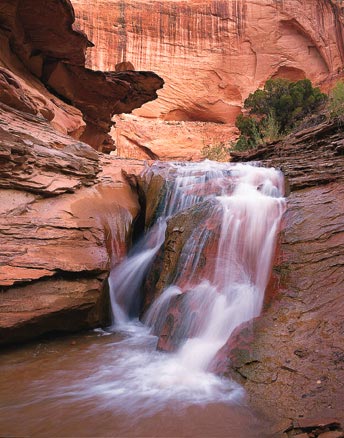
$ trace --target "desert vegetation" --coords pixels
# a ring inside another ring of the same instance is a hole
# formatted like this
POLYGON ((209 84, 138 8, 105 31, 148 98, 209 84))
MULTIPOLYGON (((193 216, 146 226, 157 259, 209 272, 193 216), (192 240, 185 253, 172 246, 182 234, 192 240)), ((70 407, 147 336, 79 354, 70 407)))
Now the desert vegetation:
POLYGON ((245 114, 240 114, 237 118, 236 125, 240 132, 240 135, 236 142, 232 145, 232 149, 242 151, 254 148, 263 143, 275 141, 288 133, 292 130, 308 115, 315 111, 328 100, 328 96, 321 92, 319 88, 314 88, 310 80, 305 79, 294 82, 284 79, 270 79, 266 83, 263 89, 259 89, 249 95, 244 104, 245 114))
POLYGON ((338 81, 333 89, 330 93, 329 98, 329 113, 330 117, 334 118, 339 117, 337 118, 342 118, 344 115, 344 80, 339 80, 341 81, 338 81))

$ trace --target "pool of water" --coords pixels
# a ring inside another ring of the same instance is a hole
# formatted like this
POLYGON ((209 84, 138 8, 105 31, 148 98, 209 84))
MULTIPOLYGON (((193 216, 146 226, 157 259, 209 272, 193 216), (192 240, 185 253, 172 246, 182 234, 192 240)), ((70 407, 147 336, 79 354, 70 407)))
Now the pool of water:
POLYGON ((108 333, 97 331, 61 338, 46 340, 3 351, 0 356, 0 436, 73 437, 193 437, 261 438, 265 436, 264 424, 247 406, 242 388, 230 380, 222 380, 209 373, 189 374, 183 368, 176 370, 178 366, 169 354, 155 352, 156 338, 150 335, 146 329, 136 324, 131 324, 118 333, 108 333))

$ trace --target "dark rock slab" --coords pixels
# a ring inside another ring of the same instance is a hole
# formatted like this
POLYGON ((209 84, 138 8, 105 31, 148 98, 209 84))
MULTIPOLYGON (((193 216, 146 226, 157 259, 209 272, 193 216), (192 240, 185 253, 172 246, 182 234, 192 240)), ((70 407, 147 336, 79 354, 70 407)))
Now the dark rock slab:
POLYGON ((288 181, 291 190, 298 190, 316 185, 321 185, 337 181, 343 179, 344 157, 344 138, 343 121, 339 120, 325 120, 320 123, 297 132, 288 136, 281 142, 276 142, 261 146, 257 149, 247 152, 231 152, 231 158, 233 162, 239 161, 243 162, 258 161, 263 163, 267 166, 271 166, 279 168, 283 171, 288 181))

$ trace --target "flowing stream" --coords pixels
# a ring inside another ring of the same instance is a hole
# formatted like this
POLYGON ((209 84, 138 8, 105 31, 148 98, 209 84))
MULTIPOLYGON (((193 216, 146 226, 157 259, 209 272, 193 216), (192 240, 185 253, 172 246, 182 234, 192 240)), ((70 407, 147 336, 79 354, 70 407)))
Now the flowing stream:
POLYGON ((237 327, 259 315, 263 304, 265 289, 268 283, 278 230, 285 207, 283 177, 278 170, 237 164, 207 162, 190 164, 157 163, 145 172, 147 180, 158 173, 166 179, 166 188, 163 200, 158 207, 159 216, 141 240, 121 263, 112 270, 109 280, 113 320, 111 329, 58 340, 29 345, 6 353, 0 366, 0 431, 10 435, 40 436, 197 437, 260 438, 264 436, 260 422, 246 405, 244 389, 235 382, 214 375, 210 370, 213 359, 237 327), (178 268, 173 279, 157 297, 144 316, 143 323, 138 320, 142 300, 141 293, 143 283, 163 245, 168 224, 182 214, 191 221, 187 237, 178 259, 178 268), (179 341, 173 354, 156 351, 158 338, 175 303, 183 301, 184 316, 175 327, 174 335, 179 341), (193 215, 196 210, 202 212, 202 218, 196 221, 193 215))
POLYGON ((112 271, 109 279, 114 329, 132 330, 134 339, 144 333, 159 334, 166 320, 173 297, 182 294, 185 312, 176 332, 181 341, 178 349, 174 354, 150 356, 144 368, 142 359, 135 358, 127 359, 132 365, 126 389, 135 393, 136 402, 143 405, 143 399, 149 411, 158 403, 160 407, 174 399, 183 404, 224 401, 241 403, 243 390, 233 382, 220 379, 208 371, 210 365, 216 354, 229 338, 235 328, 259 315, 263 304, 265 289, 268 283, 278 230, 285 207, 283 177, 278 170, 239 164, 209 162, 185 164, 156 164, 149 170, 150 174, 161 173, 168 182, 159 217, 143 239, 127 258, 112 271), (191 222, 193 208, 198 205, 205 205, 207 227, 203 221, 194 227, 182 250, 176 277, 151 306, 144 318, 145 327, 133 326, 130 322, 138 313, 142 283, 157 253, 164 242, 167 222, 180 213, 187 212, 191 222), (205 267, 199 272, 200 260, 214 234, 217 229, 215 256, 206 258, 205 267), (196 313, 196 324, 192 319, 196 313))

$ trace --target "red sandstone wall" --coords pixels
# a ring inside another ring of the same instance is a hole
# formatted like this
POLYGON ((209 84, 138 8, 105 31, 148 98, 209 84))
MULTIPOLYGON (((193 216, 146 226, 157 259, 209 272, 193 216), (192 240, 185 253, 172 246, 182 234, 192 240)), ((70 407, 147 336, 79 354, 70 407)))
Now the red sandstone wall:
POLYGON ((77 26, 85 31, 96 46, 88 50, 88 63, 92 68, 113 69, 118 62, 129 61, 139 70, 153 70, 165 79, 164 89, 159 92, 159 99, 146 105, 134 113, 147 117, 160 118, 170 121, 207 121, 233 124, 244 100, 249 94, 271 77, 280 76, 296 79, 307 77, 317 84, 343 69, 344 52, 342 15, 340 6, 329 0, 210 0, 167 1, 117 0, 92 0, 92 7, 87 0, 73 0, 77 18, 77 26))
POLYGON ((95 48, 89 50, 88 61, 90 66, 111 71, 119 61, 131 61, 137 70, 152 70, 164 77, 166 84, 158 101, 145 106, 139 113, 148 116, 163 116, 170 120, 191 120, 233 122, 243 99, 271 76, 282 75, 295 79, 307 76, 315 82, 320 82, 343 66, 343 41, 338 38, 343 27, 329 0, 262 0, 258 2, 251 0, 182 1, 94 0, 91 7, 85 0, 73 0, 78 25, 87 31, 88 36, 95 44, 95 48))

